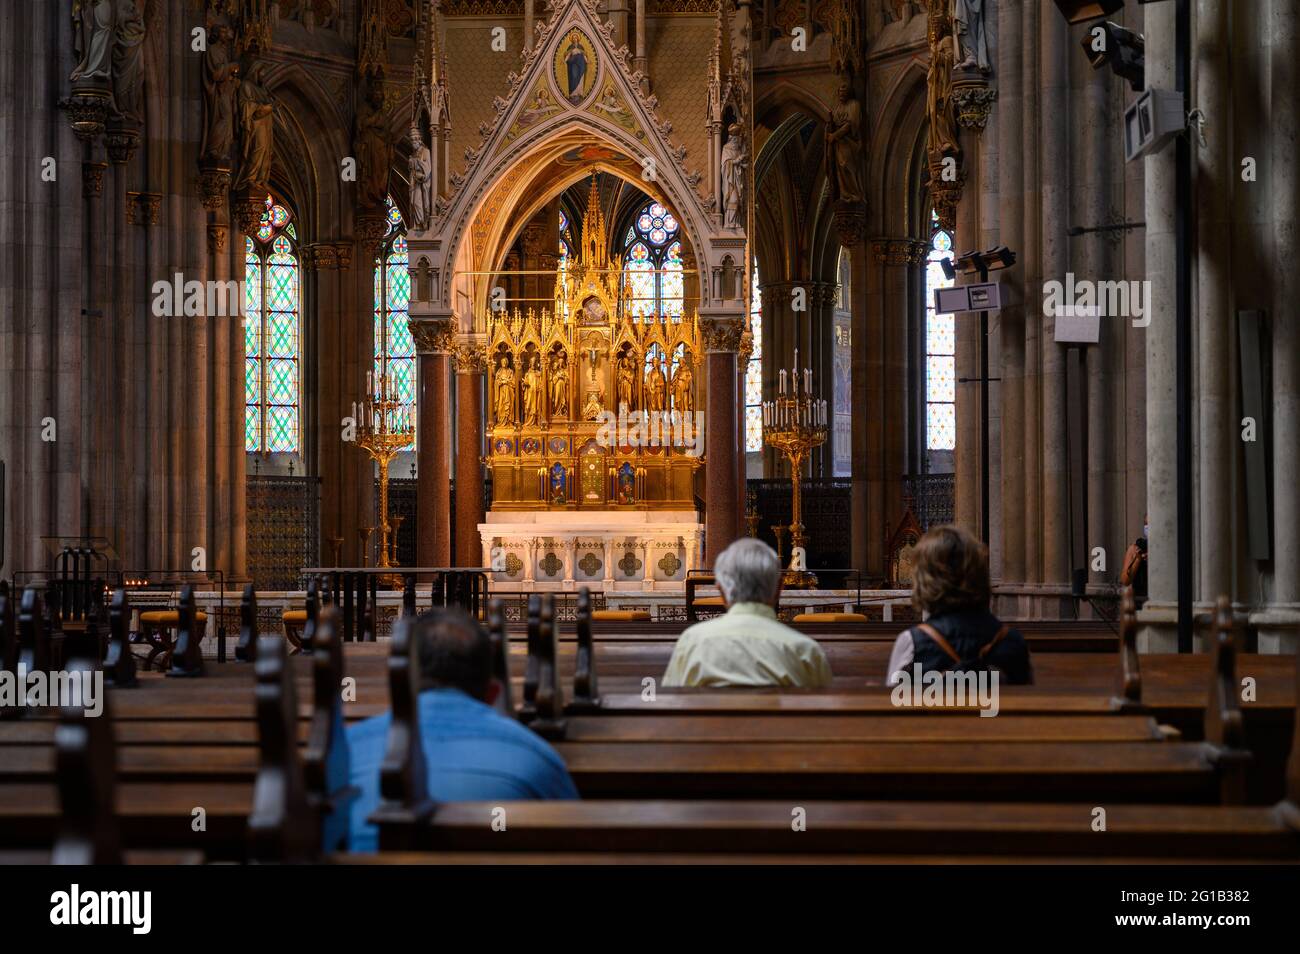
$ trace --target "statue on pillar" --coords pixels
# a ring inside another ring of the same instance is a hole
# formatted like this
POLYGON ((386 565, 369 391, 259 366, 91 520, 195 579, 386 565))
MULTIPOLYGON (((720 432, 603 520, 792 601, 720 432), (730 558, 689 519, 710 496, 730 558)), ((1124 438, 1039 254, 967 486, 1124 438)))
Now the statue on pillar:
POLYGON ((240 83, 238 96, 242 143, 239 175, 235 185, 236 190, 246 190, 250 193, 265 193, 269 187, 271 166, 273 155, 273 134, 275 103, 263 81, 263 67, 261 63, 255 63, 244 80, 240 83))
POLYGON ((960 56, 956 66, 957 70, 977 69, 986 74, 990 72, 990 61, 987 37, 986 20, 986 0, 954 0, 953 16, 957 41, 964 56, 960 56))
POLYGON ((74 49, 78 59, 77 65, 69 76, 74 85, 108 86, 112 76, 112 53, 115 13, 112 0, 73 0, 73 19, 74 49))
POLYGON ((861 203, 864 197, 858 169, 862 162, 861 119, 860 103, 853 97, 848 79, 842 78, 838 87, 838 101, 832 109, 826 128, 826 160, 832 200, 847 203, 861 203))
POLYGON ((728 127, 728 139, 722 150, 721 159, 722 190, 725 228, 734 229, 742 228, 741 211, 744 199, 745 173, 747 162, 741 127, 735 122, 728 127))
POLYGON ((235 105, 236 92, 239 86, 239 64, 232 54, 234 33, 228 24, 219 23, 209 33, 209 45, 204 57, 203 74, 204 108, 204 127, 199 156, 201 162, 224 166, 229 163, 234 139, 235 105))
POLYGON ((112 82, 114 98, 115 119, 124 120, 135 126, 143 125, 142 93, 144 76, 142 51, 146 33, 143 18, 136 0, 117 0, 115 39, 112 56, 112 82))
POLYGON ((951 103, 953 58, 953 39, 949 33, 937 37, 932 46, 932 61, 928 76, 927 112, 929 123, 929 135, 928 152, 932 155, 956 154, 960 151, 951 103))
POLYGON ((372 75, 366 80, 365 93, 357 108, 355 146, 357 152, 358 206, 366 208, 381 208, 386 204, 392 149, 388 139, 384 107, 385 95, 382 80, 372 75))
POLYGON ((410 192, 411 226, 413 230, 418 232, 427 230, 432 210, 432 160, 430 151, 417 128, 412 128, 410 135, 412 151, 408 161, 410 192))

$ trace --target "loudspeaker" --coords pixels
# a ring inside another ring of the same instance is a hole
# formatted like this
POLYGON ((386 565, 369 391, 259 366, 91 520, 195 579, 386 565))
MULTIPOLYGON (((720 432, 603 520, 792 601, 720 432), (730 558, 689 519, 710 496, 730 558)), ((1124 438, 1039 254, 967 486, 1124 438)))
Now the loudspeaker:
POLYGON ((1184 96, 1181 92, 1152 88, 1145 91, 1125 112, 1124 140, 1126 161, 1133 161, 1158 151, 1175 136, 1184 131, 1187 125, 1184 96))

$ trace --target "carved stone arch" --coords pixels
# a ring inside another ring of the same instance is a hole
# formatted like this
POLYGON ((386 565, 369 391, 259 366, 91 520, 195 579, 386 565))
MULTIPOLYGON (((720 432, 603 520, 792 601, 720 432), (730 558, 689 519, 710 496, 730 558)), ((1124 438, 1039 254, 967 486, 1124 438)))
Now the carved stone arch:
POLYGON ((909 210, 915 203, 915 183, 913 173, 919 149, 923 156, 926 127, 926 69, 919 60, 913 60, 897 77, 887 93, 873 126, 878 135, 872 137, 868 152, 868 207, 878 234, 902 237, 911 234, 909 210))
MULTIPOLYGON (((597 0, 568 0, 557 5, 550 18, 539 26, 537 47, 525 52, 522 72, 511 76, 509 98, 499 101, 496 120, 479 146, 469 150, 470 164, 463 176, 452 176, 456 189, 438 218, 439 240, 432 243, 436 268, 448 273, 473 271, 474 267, 467 252, 471 228, 493 189, 514 171, 532 163, 557 137, 576 130, 640 164, 644 158, 654 158, 656 190, 662 202, 674 210, 702 269, 718 258, 707 239, 714 230, 699 193, 680 165, 680 152, 669 139, 670 129, 655 113, 653 100, 647 98, 633 79, 628 50, 614 48, 610 25, 602 21, 596 11, 597 0), (550 75, 558 46, 576 25, 591 42, 597 58, 595 79, 587 97, 575 105, 563 101, 554 115, 528 124, 526 128, 513 124, 529 106, 528 99, 542 82, 553 96, 557 91, 550 75), (601 85, 610 82, 634 121, 632 130, 588 111, 601 85)), ((457 295, 457 306, 473 306, 473 302, 462 302, 450 279, 442 283, 443 307, 453 307, 452 296, 457 295)))
POLYGON ((306 173, 295 175, 296 197, 299 217, 306 223, 307 231, 301 238, 333 238, 351 224, 351 211, 347 187, 338 173, 338 162, 352 153, 346 131, 348 124, 333 96, 322 86, 317 77, 298 64, 267 63, 263 70, 270 94, 285 107, 277 117, 273 168, 297 169, 290 156, 301 155, 306 173))
MULTIPOLYGON (((534 211, 562 190, 552 189, 543 197, 532 187, 540 172, 545 169, 560 143, 568 148, 577 132, 585 143, 605 147, 640 167, 639 152, 626 134, 603 126, 588 115, 578 113, 570 116, 561 127, 551 129, 544 139, 526 143, 518 150, 512 149, 465 185, 462 194, 472 191, 473 205, 458 202, 448 217, 440 248, 434 247, 445 269, 449 262, 456 272, 471 272, 481 269, 473 260, 471 243, 465 241, 467 234, 490 199, 502 208, 533 205, 534 211), (499 188, 507 189, 505 196, 497 196, 493 191, 499 188)), ((708 230, 684 177, 664 174, 652 182, 638 182, 637 185, 673 211, 681 226, 684 243, 694 249, 698 261, 709 256, 708 230)), ((492 230, 484 245, 493 258, 501 258, 503 223, 494 222, 492 230)), ((594 166, 626 179, 628 170, 598 161, 594 166)), ((576 171, 562 187, 567 188, 591 173, 591 166, 576 171)), ((453 282, 443 283, 444 304, 452 307, 453 282)), ((458 300, 456 307, 474 307, 472 302, 458 300)))

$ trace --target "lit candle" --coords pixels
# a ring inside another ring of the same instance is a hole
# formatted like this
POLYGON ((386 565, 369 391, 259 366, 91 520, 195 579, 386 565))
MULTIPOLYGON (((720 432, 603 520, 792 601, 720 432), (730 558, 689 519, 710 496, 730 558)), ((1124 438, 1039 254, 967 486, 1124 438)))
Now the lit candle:
POLYGON ((812 394, 812 383, 811 370, 807 368, 804 369, 805 393, 812 394))

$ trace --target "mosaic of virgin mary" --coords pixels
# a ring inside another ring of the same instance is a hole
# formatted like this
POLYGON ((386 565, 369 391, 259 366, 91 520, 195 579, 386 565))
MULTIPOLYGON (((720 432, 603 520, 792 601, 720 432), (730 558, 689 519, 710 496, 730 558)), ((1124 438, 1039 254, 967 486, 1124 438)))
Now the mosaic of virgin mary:
POLYGON ((594 85, 596 60, 593 46, 585 34, 575 28, 561 42, 556 52, 554 78, 565 99, 575 106, 585 100, 594 85))

